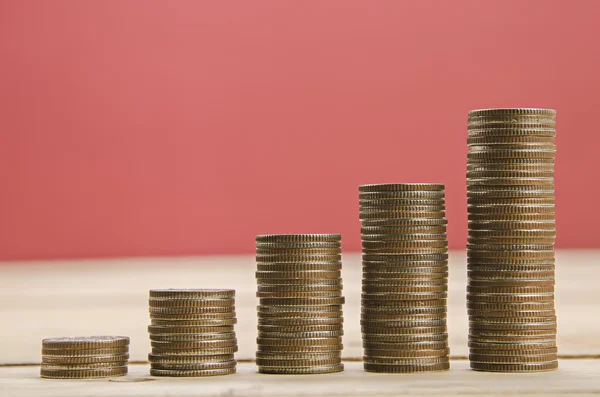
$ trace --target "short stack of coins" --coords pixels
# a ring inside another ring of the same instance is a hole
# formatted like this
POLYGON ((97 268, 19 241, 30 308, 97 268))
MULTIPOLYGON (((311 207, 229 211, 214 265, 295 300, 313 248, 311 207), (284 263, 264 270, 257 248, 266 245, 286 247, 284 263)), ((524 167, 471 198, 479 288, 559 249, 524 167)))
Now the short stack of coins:
POLYGON ((129 338, 122 336, 93 336, 89 337, 70 337, 50 338, 42 340, 42 354, 41 377, 59 379, 84 379, 121 376, 127 374, 127 367, 129 356, 129 338))
POLYGON ((556 232, 554 198, 555 110, 547 109, 487 109, 468 112, 468 143, 469 147, 467 171, 469 230, 468 239, 468 279, 467 296, 469 320, 469 343, 471 368, 480 371, 513 372, 547 371, 557 368, 556 321, 554 306, 555 261, 554 246, 556 232))
POLYGON ((448 259, 445 210, 445 197, 444 184, 377 184, 359 186, 359 194, 363 264, 361 321, 365 370, 370 372, 393 373, 404 373, 447 370, 449 366, 449 353, 446 321, 447 317, 447 293, 448 259))
POLYGON ((200 377, 232 374, 236 372, 236 361, 233 354, 238 350, 234 326, 236 322, 235 303, 235 291, 230 289, 150 289, 149 300, 151 324, 148 328, 152 350, 148 357, 151 364, 150 374, 154 376, 200 377))
POLYGON ((257 282, 258 286, 257 295, 259 299, 258 314, 258 331, 256 361, 260 373, 281 374, 318 374, 340 372, 344 369, 341 359, 343 327, 343 304, 341 270, 341 236, 337 234, 292 234, 290 235, 260 235, 256 237, 257 282))

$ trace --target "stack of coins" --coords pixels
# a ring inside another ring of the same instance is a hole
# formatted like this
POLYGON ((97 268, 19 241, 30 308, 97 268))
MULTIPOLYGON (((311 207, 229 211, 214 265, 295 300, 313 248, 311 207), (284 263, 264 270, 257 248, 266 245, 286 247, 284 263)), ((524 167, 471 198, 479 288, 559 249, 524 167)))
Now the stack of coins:
POLYGON ((362 306, 361 320, 365 370, 372 372, 402 373, 449 370, 449 353, 446 323, 447 313, 447 293, 448 259, 446 230, 444 185, 438 184, 379 184, 359 186, 360 217, 362 224, 361 232, 363 252, 362 306))
POLYGON ((232 374, 236 372, 236 361, 233 354, 238 350, 234 326, 236 322, 235 305, 235 291, 228 289, 151 289, 149 300, 151 324, 148 328, 151 342, 152 352, 148 357, 151 364, 150 374, 154 376, 192 377, 200 377, 232 374))
POLYGON ((343 327, 342 305, 345 301, 342 296, 341 263, 341 236, 336 234, 295 234, 293 235, 260 235, 256 237, 258 299, 260 303, 258 307, 258 331, 256 361, 260 373, 281 374, 317 374, 339 372, 344 369, 341 358, 343 327))
POLYGON ((468 143, 469 147, 467 173, 469 226, 468 247, 468 308, 470 329, 469 338, 471 368, 480 371, 516 372, 544 371, 557 368, 556 321, 554 305, 555 259, 554 255, 555 227, 554 191, 555 123, 555 111, 547 109, 489 109, 470 111, 468 123, 468 143))
POLYGON ((121 336, 93 336, 89 337, 69 337, 51 338, 42 340, 42 354, 41 377, 60 379, 82 379, 121 376, 127 374, 127 365, 129 357, 129 338, 121 336))

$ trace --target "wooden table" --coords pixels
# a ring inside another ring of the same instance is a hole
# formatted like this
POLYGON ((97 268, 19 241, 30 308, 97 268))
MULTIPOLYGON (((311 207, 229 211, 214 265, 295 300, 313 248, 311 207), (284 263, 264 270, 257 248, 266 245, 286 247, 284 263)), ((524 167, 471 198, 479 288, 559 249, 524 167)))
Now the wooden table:
POLYGON ((220 395, 372 395, 417 394, 474 395, 520 393, 529 394, 600 393, 600 289, 597 285, 600 274, 600 251, 561 251, 557 253, 557 283, 556 302, 559 321, 559 352, 562 359, 559 371, 542 374, 487 374, 468 371, 467 350, 467 321, 465 301, 466 271, 464 252, 451 252, 450 259, 448 326, 453 364, 450 372, 413 375, 384 375, 363 373, 359 360, 362 355, 359 320, 360 308, 360 254, 343 254, 344 293, 347 302, 344 309, 345 322, 344 355, 347 370, 340 374, 312 376, 269 376, 256 374, 254 364, 247 362, 239 364, 239 374, 211 379, 158 379, 149 377, 146 364, 149 342, 146 328, 148 324, 148 290, 152 288, 235 288, 237 292, 236 307, 239 322, 236 328, 239 346, 238 359, 250 361, 254 358, 256 330, 255 265, 252 256, 226 256, 183 258, 150 258, 4 263, 0 264, 0 331, 0 396, 57 395, 155 396, 220 395), (131 362, 144 363, 130 366, 131 374, 122 378, 81 381, 42 380, 38 377, 41 341, 45 336, 114 334, 131 336, 131 362))

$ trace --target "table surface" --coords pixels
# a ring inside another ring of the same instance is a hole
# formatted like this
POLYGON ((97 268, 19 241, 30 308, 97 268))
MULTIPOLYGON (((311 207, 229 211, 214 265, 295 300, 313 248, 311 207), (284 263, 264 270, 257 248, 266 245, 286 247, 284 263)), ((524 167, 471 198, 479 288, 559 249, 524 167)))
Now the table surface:
POLYGON ((0 390, 10 390, 10 396, 43 395, 81 395, 80 385, 88 386, 94 395, 154 396, 173 395, 292 395, 357 395, 428 394, 479 395, 517 391, 525 393, 559 394, 566 390, 579 393, 600 393, 600 289, 597 285, 600 274, 600 250, 557 251, 557 274, 556 305, 559 324, 558 339, 561 370, 543 374, 485 374, 468 371, 466 297, 466 264, 464 252, 450 252, 450 264, 448 310, 449 342, 453 359, 452 370, 446 373, 411 375, 380 375, 364 373, 358 360, 362 355, 359 320, 361 267, 359 254, 344 254, 342 274, 346 299, 344 310, 344 358, 348 360, 345 373, 314 376, 268 376, 256 374, 253 363, 239 363, 239 374, 211 379, 162 379, 150 382, 137 382, 148 377, 147 365, 131 365, 131 374, 118 380, 74 381, 43 380, 38 377, 41 339, 54 336, 111 334, 131 336, 131 362, 145 363, 149 352, 148 325, 148 290, 154 288, 236 288, 237 333, 239 348, 237 359, 242 361, 254 359, 256 330, 255 264, 252 256, 213 256, 178 258, 144 258, 39 262, 0 262, 0 390), (310 380, 310 390, 305 390, 304 380, 310 380), (344 391, 335 386, 344 384, 344 391), (485 379, 493 381, 482 386, 485 379))

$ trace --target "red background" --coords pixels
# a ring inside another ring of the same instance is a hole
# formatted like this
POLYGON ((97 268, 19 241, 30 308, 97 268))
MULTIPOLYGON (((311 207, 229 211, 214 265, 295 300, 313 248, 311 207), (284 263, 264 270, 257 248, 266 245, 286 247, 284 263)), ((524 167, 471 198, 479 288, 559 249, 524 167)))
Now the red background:
POLYGON ((600 247, 598 197, 600 81, 600 1, 230 1, 14 1, 0 2, 0 260, 16 259, 226 253, 252 253, 256 233, 301 232, 340 232, 346 251, 360 250, 357 186, 366 182, 445 182, 451 247, 463 248, 466 240, 466 121, 468 109, 487 107, 550 107, 558 110, 558 151, 556 168, 558 247, 600 247))

